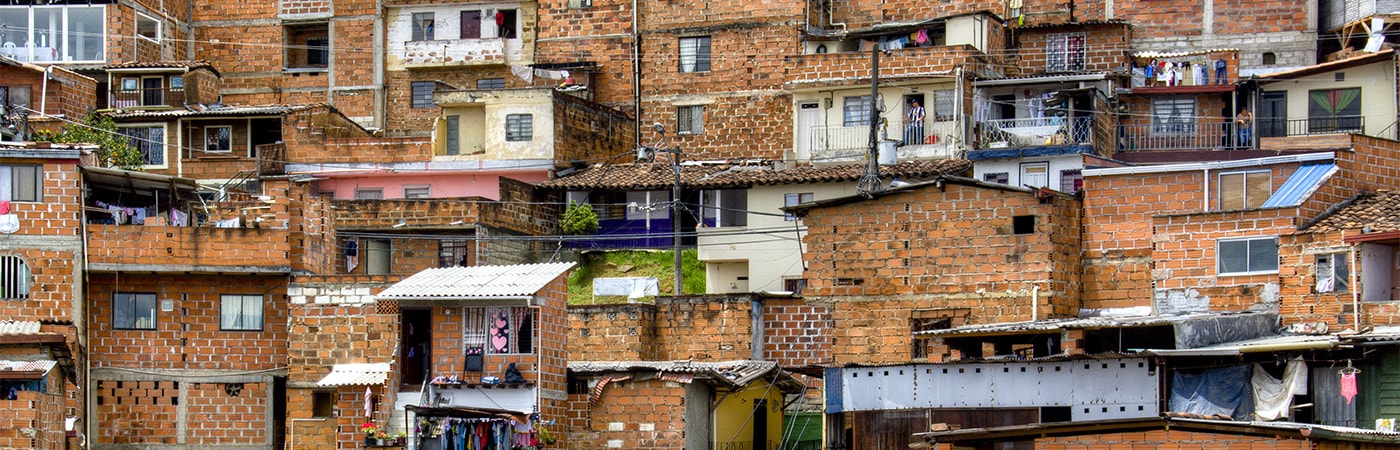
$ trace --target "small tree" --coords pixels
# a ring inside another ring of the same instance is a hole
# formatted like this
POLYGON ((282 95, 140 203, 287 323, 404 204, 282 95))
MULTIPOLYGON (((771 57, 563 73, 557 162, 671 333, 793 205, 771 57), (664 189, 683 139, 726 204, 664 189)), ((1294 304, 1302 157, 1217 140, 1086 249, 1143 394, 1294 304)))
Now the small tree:
POLYGON ((36 133, 34 140, 44 142, 83 144, 92 144, 98 146, 97 158, 100 165, 106 167, 117 167, 130 170, 140 169, 144 161, 139 149, 132 145, 130 138, 119 133, 113 118, 93 112, 86 117, 83 124, 71 124, 58 133, 36 133))
POLYGON ((575 235, 591 234, 599 229, 599 220, 597 215, 593 210, 590 204, 585 203, 581 204, 575 202, 571 200, 568 207, 563 215, 561 219, 561 229, 564 234, 575 235))

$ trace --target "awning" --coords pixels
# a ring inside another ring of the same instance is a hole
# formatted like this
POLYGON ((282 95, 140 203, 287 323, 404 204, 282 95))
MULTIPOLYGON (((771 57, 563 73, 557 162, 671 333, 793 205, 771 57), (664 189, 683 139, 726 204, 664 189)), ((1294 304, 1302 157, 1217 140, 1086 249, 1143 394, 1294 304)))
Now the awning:
POLYGON ((1260 208, 1286 207, 1299 205, 1306 198, 1322 185, 1324 181, 1338 170, 1336 164, 1329 162, 1324 163, 1312 163, 1301 165, 1286 181, 1260 208))
POLYGON ((21 361, 5 360, 0 360, 0 379, 38 379, 44 377, 48 372, 54 368, 57 362, 53 360, 21 361))
POLYGON ((333 366, 331 372, 317 382, 318 386, 326 387, 339 386, 372 385, 384 384, 391 369, 389 363, 358 363, 356 364, 337 364, 333 366))
POLYGON ((573 267, 575 263, 534 264, 458 267, 427 269, 402 280, 379 294, 377 298, 387 300, 511 300, 527 302, 536 296, 539 291, 573 267))
POLYGON ((1334 348, 1338 343, 1338 337, 1329 335, 1314 336, 1308 335, 1292 335, 1290 336, 1276 336, 1222 344, 1198 348, 1178 349, 1157 349, 1147 350, 1142 353, 1160 356, 1234 356, 1249 353, 1255 353, 1283 351, 1318 350, 1326 350, 1334 348))

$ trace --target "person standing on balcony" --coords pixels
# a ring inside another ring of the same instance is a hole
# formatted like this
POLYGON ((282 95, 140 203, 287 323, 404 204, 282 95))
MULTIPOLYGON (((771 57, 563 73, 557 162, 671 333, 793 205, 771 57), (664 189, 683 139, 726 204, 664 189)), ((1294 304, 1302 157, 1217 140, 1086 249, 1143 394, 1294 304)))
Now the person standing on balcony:
POLYGON ((914 145, 923 144, 924 128, 924 124, 926 113, 919 100, 916 98, 910 100, 905 118, 905 126, 904 145, 914 145))
POLYGON ((1237 115, 1235 120, 1238 130, 1239 139, 1238 146, 1243 147, 1248 147, 1252 144, 1251 135, 1253 120, 1253 116, 1251 112, 1248 108, 1243 108, 1237 115))

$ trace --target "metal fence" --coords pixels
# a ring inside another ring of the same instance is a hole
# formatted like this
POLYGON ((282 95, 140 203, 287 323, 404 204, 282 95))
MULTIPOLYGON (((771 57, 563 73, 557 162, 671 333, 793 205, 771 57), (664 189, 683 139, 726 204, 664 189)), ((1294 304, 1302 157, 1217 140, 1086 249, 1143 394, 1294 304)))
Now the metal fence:
POLYGON ((1075 117, 1070 119, 1060 118, 1031 118, 990 120, 977 123, 979 148, 1021 147, 1057 145, 1092 144, 1092 117, 1075 117))

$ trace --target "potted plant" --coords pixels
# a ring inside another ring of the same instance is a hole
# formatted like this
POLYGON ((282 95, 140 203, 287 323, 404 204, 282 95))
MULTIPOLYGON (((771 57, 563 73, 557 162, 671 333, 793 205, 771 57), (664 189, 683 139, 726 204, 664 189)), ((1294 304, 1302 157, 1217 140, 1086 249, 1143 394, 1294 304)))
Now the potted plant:
POLYGON ((402 446, 406 445, 406 438, 407 434, 406 431, 400 431, 395 435, 395 439, 396 445, 402 446))
POLYGON ((378 431, 377 426, 372 422, 366 422, 359 427, 360 431, 365 434, 365 445, 370 446, 375 444, 375 436, 378 431))

